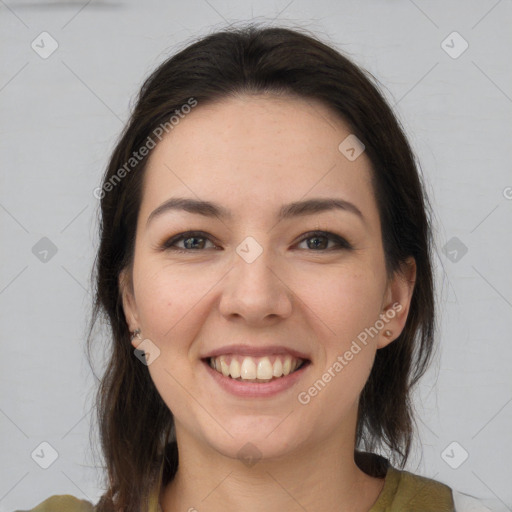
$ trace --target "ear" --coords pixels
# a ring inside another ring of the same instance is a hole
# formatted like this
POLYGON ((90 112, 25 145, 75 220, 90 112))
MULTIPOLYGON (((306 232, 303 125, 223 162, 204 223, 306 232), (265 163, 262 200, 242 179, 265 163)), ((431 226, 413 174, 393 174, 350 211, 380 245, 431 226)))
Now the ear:
MULTIPOLYGON (((133 289, 133 283, 130 274, 132 269, 126 267, 120 272, 118 281, 119 291, 121 295, 124 314, 128 327, 131 332, 138 328, 140 324, 139 321, 133 289)), ((131 341, 134 346, 135 340, 131 341)))
POLYGON ((414 257, 410 257, 402 265, 400 270, 396 272, 388 284, 386 290, 382 309, 388 320, 385 326, 380 333, 377 344, 378 349, 386 346, 399 336, 405 325, 409 311, 416 279, 416 263, 414 257), (385 336, 384 333, 387 330, 391 331, 391 336, 385 336))

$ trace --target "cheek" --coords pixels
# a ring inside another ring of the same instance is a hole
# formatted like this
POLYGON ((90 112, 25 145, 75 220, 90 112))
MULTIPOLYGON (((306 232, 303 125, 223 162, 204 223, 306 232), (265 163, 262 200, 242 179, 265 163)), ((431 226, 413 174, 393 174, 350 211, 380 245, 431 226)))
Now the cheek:
POLYGON ((379 314, 382 297, 380 279, 370 267, 354 266, 350 268, 347 264, 347 267, 332 270, 323 274, 309 275, 301 286, 301 298, 318 316, 330 330, 330 339, 335 338, 335 344, 343 344, 357 335, 365 328, 373 325, 379 314))
POLYGON ((315 322, 323 332, 321 342, 323 346, 322 355, 316 377, 329 382, 330 392, 325 394, 325 399, 334 406, 340 402, 351 402, 361 391, 370 373, 375 355, 375 338, 368 334, 369 330, 379 318, 382 295, 379 277, 367 267, 364 269, 346 268, 330 274, 327 279, 310 278, 304 283, 311 292, 308 296, 311 300, 306 302, 317 315, 320 321, 315 322))
POLYGON ((175 336, 180 324, 186 324, 189 330, 191 325, 187 320, 193 309, 206 294, 211 286, 203 280, 197 277, 197 272, 191 272, 182 268, 171 268, 160 263, 152 265, 148 262, 144 268, 140 268, 138 273, 134 275, 134 283, 137 306, 141 321, 148 331, 158 339, 163 340, 175 336))
POLYGON ((166 404, 178 417, 186 416, 190 397, 183 389, 184 382, 190 382, 190 364, 194 356, 190 353, 191 342, 197 337, 201 324, 197 317, 201 307, 201 300, 212 286, 212 284, 198 277, 198 273, 160 263, 150 264, 149 259, 144 266, 139 266, 138 273, 134 268, 134 284, 138 310, 141 323, 144 327, 142 334, 154 342, 160 351, 159 356, 147 367, 157 390, 166 404))

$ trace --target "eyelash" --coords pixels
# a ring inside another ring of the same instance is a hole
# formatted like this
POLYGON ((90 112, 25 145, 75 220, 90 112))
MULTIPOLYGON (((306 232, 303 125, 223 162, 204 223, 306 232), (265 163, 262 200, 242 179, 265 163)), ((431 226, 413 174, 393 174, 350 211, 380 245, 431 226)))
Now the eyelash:
MULTIPOLYGON (((200 252, 206 249, 178 249, 172 245, 177 242, 191 238, 196 238, 205 239, 212 241, 207 233, 200 231, 187 231, 174 236, 162 243, 161 250, 170 250, 177 253, 185 253, 200 252)), ((296 243, 300 243, 311 238, 324 237, 331 241, 337 242, 338 248, 322 249, 316 250, 312 249, 307 252, 326 252, 334 250, 352 250, 353 248, 351 244, 343 238, 333 233, 322 231, 310 231, 312 232, 305 233, 301 239, 296 243)))

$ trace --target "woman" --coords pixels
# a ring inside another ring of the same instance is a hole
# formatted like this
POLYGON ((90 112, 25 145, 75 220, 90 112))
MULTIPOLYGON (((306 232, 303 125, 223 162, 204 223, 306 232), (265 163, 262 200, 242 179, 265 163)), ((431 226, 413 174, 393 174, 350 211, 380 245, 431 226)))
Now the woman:
MULTIPOLYGON (((103 313, 112 332, 112 354, 98 393, 98 419, 108 478, 107 489, 94 510, 109 511, 332 510, 348 512, 463 510, 460 495, 443 483, 404 471, 414 434, 410 391, 428 367, 434 346, 435 313, 429 207, 412 151, 395 116, 366 74, 334 49, 305 33, 283 28, 231 29, 202 38, 162 64, 143 84, 135 110, 113 153, 101 187, 94 192, 101 201, 101 242, 97 258, 96 303, 90 331, 103 313)), ((51 497, 33 511, 93 510, 92 504, 67 495, 51 497)))

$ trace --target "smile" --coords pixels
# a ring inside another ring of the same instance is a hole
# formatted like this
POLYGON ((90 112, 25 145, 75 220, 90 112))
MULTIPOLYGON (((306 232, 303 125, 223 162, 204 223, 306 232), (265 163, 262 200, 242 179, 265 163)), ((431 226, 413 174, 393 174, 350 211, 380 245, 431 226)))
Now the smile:
POLYGON ((297 370, 308 361, 288 355, 274 355, 259 357, 245 356, 232 354, 220 355, 222 356, 212 357, 207 359, 210 367, 220 373, 225 377, 229 377, 235 380, 251 382, 259 382, 263 383, 284 377, 297 370))
POLYGON ((310 360, 296 358, 287 354, 258 357, 236 354, 203 358, 202 363, 207 373, 220 388, 232 396, 244 399, 267 399, 278 395, 292 388, 304 375, 312 364, 310 360), (259 375, 267 378, 258 378, 259 375), (274 373, 280 375, 275 377, 274 373))

